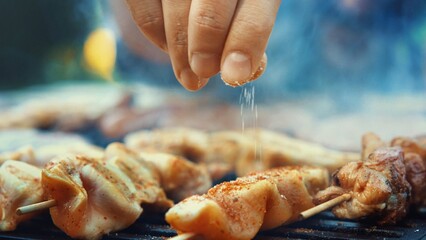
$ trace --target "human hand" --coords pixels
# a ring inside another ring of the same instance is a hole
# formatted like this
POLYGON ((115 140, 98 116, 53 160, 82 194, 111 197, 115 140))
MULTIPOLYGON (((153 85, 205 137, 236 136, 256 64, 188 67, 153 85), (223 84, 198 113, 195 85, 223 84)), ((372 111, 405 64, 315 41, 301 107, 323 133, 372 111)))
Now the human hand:
POLYGON ((154 44, 168 53, 170 57, 175 75, 178 80, 186 89, 195 91, 206 85, 209 79, 220 71, 223 79, 228 85, 237 86, 242 85, 260 76, 266 65, 265 49, 275 21, 276 16, 281 0, 127 0, 132 15, 139 28, 154 44))

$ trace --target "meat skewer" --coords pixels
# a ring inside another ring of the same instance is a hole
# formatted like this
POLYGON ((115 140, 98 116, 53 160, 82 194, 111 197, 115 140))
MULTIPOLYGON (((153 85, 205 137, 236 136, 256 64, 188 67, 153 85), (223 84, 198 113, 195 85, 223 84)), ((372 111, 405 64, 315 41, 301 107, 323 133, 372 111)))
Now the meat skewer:
POLYGON ((306 167, 282 167, 252 174, 245 177, 238 178, 234 181, 222 183, 209 190, 207 194, 201 195, 195 195, 184 200, 173 207, 166 214, 166 221, 181 234, 188 233, 202 236, 206 239, 252 239, 259 230, 267 230, 286 223, 297 221, 301 212, 313 207, 312 197, 320 190, 328 186, 328 172, 322 168, 304 166, 306 167))
POLYGON ((404 158, 403 162, 405 166, 406 174, 406 178, 412 188, 411 190, 412 196, 410 200, 410 204, 417 208, 425 207, 426 205, 426 145, 423 146, 420 140, 404 137, 397 137, 393 139, 388 143, 384 142, 376 135, 372 133, 367 133, 362 137, 363 153, 363 159, 367 159, 369 154, 370 154, 375 150, 381 147, 400 147, 404 153, 404 158))
POLYGON ((70 236, 81 238, 97 238, 106 233, 126 227, 139 217, 142 212, 140 206, 151 205, 150 210, 164 211, 170 208, 174 203, 166 197, 165 190, 177 199, 183 198, 193 194, 205 192, 212 185, 205 169, 183 159, 167 154, 147 154, 142 157, 118 143, 113 143, 106 148, 104 159, 91 159, 80 156, 59 157, 51 161, 42 172, 42 182, 44 190, 50 199, 44 202, 18 208, 17 213, 22 215, 49 208, 55 224, 70 236), (132 206, 126 206, 127 211, 120 209, 122 216, 112 215, 114 206, 118 209, 131 202, 132 206), (114 219, 101 226, 97 223, 97 219, 114 219), (107 214, 99 209, 105 204, 112 204, 112 206, 104 206, 104 209, 110 209, 107 214), (140 209, 139 215, 134 210, 134 204, 138 205, 140 209), (75 223, 86 222, 85 227, 75 223), (99 230, 94 232, 89 232, 90 228, 99 230), (121 219, 119 223, 113 223, 117 219, 121 219), (59 217, 58 211, 65 217, 59 217), (183 179, 180 175, 187 175, 183 179), (121 218, 126 216, 126 221, 121 218))
POLYGON ((318 193, 313 201, 318 204, 340 195, 347 193, 351 195, 351 199, 340 204, 332 209, 333 212, 337 217, 350 219, 371 218, 375 219, 380 224, 394 224, 403 218, 407 214, 411 192, 411 187, 406 178, 406 170, 404 164, 403 151, 399 148, 380 148, 371 153, 365 162, 353 162, 349 163, 333 174, 333 182, 332 186, 318 193))
POLYGON ((243 133, 236 131, 222 131, 209 133, 192 129, 180 128, 164 128, 151 131, 143 131, 130 134, 126 136, 125 141, 126 146, 136 151, 153 151, 166 152, 186 157, 192 161, 206 164, 213 179, 219 179, 229 172, 235 171, 238 176, 243 176, 253 171, 259 171, 281 166, 296 165, 308 165, 324 167, 331 171, 335 170, 348 162, 360 160, 359 153, 344 152, 328 149, 318 144, 308 142, 265 130, 253 129, 247 130, 243 133))
POLYGON ((94 239, 98 239, 104 234, 126 228, 132 224, 142 214, 142 209, 135 194, 131 184, 127 178, 109 169, 100 161, 79 156, 53 159, 42 172, 42 185, 48 199, 56 199, 57 205, 49 209, 54 224, 71 237, 75 238, 94 239))
POLYGON ((344 194, 337 197, 326 202, 320 204, 310 209, 304 211, 300 213, 300 219, 298 220, 304 220, 313 216, 317 214, 333 207, 345 201, 348 201, 351 197, 351 195, 349 194, 344 194))
MULTIPOLYGON (((341 203, 341 202, 349 200, 352 196, 349 194, 344 194, 340 196, 316 206, 300 213, 300 218, 297 220, 304 220, 313 216, 334 206, 341 203)), ((197 239, 198 236, 200 239, 204 239, 202 236, 194 233, 184 233, 171 238, 168 240, 184 240, 197 239)))

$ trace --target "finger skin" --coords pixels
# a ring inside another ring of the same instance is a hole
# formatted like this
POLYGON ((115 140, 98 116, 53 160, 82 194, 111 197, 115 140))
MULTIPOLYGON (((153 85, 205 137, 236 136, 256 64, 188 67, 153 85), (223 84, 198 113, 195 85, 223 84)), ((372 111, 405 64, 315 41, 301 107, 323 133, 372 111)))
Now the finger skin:
POLYGON ((195 91, 203 87, 208 82, 208 78, 199 78, 191 69, 188 57, 188 22, 191 0, 163 0, 162 3, 167 46, 168 51, 172 64, 175 75, 180 83, 188 90, 195 91))
POLYGON ((225 81, 225 82, 228 86, 235 87, 241 86, 249 82, 253 81, 257 79, 265 72, 267 64, 267 56, 265 52, 261 60, 257 69, 252 75, 250 78, 245 81, 237 82, 231 82, 229 83, 225 81))
POLYGON ((167 48, 165 32, 163 15, 163 11, 161 3, 161 0, 126 0, 131 13, 134 20, 143 34, 158 47, 167 52, 167 48))
POLYGON ((267 45, 275 20, 278 9, 281 2, 280 0, 240 0, 238 4, 228 36, 225 45, 221 61, 221 68, 222 78, 228 85, 241 85, 249 81, 258 70, 259 66, 267 45))
POLYGON ((192 0, 189 17, 188 32, 188 42, 189 58, 192 69, 198 76, 208 78, 219 72, 222 53, 230 26, 237 4, 238 0, 192 0))

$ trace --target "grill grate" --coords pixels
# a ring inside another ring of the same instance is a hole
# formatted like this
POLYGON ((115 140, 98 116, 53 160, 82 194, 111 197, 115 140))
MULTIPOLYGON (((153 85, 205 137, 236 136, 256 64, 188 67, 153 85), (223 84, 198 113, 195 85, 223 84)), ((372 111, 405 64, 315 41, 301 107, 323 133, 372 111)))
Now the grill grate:
MULTIPOLYGON (((426 218, 425 214, 412 214, 397 226, 390 226, 382 227, 355 221, 340 220, 336 218, 329 212, 324 212, 307 220, 284 226, 271 230, 259 233, 255 240, 262 240, 295 239, 398 239, 407 239, 411 240, 420 239, 426 239, 426 218)), ((164 239, 176 235, 176 232, 167 225, 162 215, 145 215, 129 228, 119 232, 107 235, 102 239, 107 240, 151 240, 164 239)), ((48 214, 45 214, 22 224, 13 232, 6 232, 0 233, 0 239, 19 240, 66 240, 70 239, 62 232, 54 226, 48 214)))

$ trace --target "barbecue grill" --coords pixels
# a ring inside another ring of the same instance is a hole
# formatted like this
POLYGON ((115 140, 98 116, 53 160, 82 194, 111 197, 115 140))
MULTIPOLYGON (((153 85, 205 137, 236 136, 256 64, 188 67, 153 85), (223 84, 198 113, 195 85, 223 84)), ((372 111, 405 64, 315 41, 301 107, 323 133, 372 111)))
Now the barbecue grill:
MULTIPOLYGON (((288 225, 282 226, 272 230, 262 232, 257 235, 255 239, 260 240, 301 239, 405 239, 409 240, 422 239, 426 239, 426 213, 412 213, 402 222, 395 226, 387 226, 383 227, 361 222, 337 219, 331 212, 327 211, 306 220, 288 225)), ((158 215, 144 214, 141 218, 129 228, 119 232, 109 234, 103 237, 104 240, 149 240, 164 239, 175 236, 176 232, 164 221, 163 215, 158 215)), ((16 231, 0 233, 0 239, 21 240, 61 240, 70 239, 64 233, 54 226, 48 214, 45 214, 27 222, 21 224, 16 231)))

